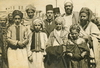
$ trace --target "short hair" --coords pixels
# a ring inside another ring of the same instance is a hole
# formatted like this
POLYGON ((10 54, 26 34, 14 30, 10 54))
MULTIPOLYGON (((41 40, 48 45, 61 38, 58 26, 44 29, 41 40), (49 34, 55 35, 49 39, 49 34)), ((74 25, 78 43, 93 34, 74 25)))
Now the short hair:
POLYGON ((80 33, 80 29, 81 30, 78 24, 74 24, 70 26, 70 33, 72 30, 76 30, 79 34, 80 33))
POLYGON ((22 12, 18 10, 14 10, 12 14, 13 15, 13 19, 16 15, 19 15, 21 18, 22 20, 23 16, 23 13, 22 12))

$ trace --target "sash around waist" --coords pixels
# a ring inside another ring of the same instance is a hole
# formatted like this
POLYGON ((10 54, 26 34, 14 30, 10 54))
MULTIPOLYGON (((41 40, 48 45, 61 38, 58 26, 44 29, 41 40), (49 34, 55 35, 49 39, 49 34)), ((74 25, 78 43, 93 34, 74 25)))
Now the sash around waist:
POLYGON ((18 46, 9 45, 9 48, 14 49, 15 49, 15 50, 19 48, 20 49, 22 49, 26 47, 27 46, 22 47, 18 46))

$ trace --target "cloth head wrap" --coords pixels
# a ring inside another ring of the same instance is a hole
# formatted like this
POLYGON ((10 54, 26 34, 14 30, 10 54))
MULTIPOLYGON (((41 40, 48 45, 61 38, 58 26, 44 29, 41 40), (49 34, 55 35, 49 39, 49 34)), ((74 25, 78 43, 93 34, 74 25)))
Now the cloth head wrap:
POLYGON ((35 12, 36 10, 35 6, 30 4, 31 5, 27 5, 25 9, 26 11, 27 13, 29 9, 33 10, 35 12))
POLYGON ((19 15, 21 18, 22 20, 23 16, 23 13, 22 12, 18 10, 14 10, 12 14, 13 15, 13 19, 16 15, 19 15))
POLYGON ((79 15, 82 13, 86 13, 88 15, 88 19, 90 22, 93 14, 92 11, 88 8, 87 7, 83 7, 80 11, 79 15))

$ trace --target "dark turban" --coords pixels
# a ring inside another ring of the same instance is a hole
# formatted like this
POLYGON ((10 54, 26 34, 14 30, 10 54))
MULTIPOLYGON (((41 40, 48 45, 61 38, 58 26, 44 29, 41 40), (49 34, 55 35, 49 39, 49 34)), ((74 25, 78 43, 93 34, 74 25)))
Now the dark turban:
POLYGON ((18 10, 14 10, 12 14, 13 15, 13 19, 16 15, 19 15, 21 18, 22 20, 23 16, 23 13, 22 12, 18 10))
POLYGON ((79 15, 82 13, 86 13, 88 15, 88 19, 90 22, 93 14, 92 11, 88 8, 87 7, 83 7, 80 11, 79 15))

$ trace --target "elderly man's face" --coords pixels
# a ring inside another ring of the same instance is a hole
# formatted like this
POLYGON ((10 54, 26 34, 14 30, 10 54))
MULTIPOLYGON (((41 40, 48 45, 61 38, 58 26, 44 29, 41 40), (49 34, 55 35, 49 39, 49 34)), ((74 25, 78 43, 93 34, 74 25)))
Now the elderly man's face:
POLYGON ((21 22, 21 17, 18 15, 17 14, 14 18, 14 21, 16 25, 19 25, 21 22))
POLYGON ((47 19, 53 19, 54 13, 53 15, 53 10, 48 10, 46 13, 47 19))
POLYGON ((70 15, 72 12, 73 8, 73 4, 69 2, 68 2, 66 3, 65 3, 64 7, 66 14, 70 15))
POLYGON ((34 16, 35 11, 34 11, 30 9, 27 11, 28 18, 29 17, 31 20, 34 16))

